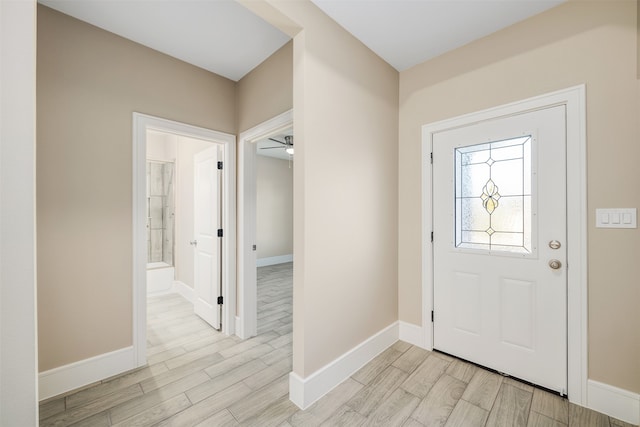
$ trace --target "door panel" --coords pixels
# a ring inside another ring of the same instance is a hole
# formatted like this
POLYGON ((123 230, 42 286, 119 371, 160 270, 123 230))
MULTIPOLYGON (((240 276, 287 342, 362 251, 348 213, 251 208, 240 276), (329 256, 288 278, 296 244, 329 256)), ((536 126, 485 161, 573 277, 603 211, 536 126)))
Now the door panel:
POLYGON ((221 293, 220 269, 221 265, 221 251, 220 238, 216 235, 221 223, 220 207, 221 203, 220 184, 220 175, 217 166, 219 146, 215 145, 193 156, 195 173, 194 188, 194 230, 195 242, 194 289, 196 296, 194 307, 194 312, 215 328, 220 329, 221 310, 217 300, 221 293))
POLYGON ((434 348, 557 391, 566 392, 567 371, 566 362, 566 203, 565 106, 559 106, 483 122, 434 134, 433 141, 434 317, 434 348), (563 246, 555 250, 547 244, 552 240, 559 240, 563 246), (548 264, 553 258, 561 262, 561 267, 553 270, 548 264))

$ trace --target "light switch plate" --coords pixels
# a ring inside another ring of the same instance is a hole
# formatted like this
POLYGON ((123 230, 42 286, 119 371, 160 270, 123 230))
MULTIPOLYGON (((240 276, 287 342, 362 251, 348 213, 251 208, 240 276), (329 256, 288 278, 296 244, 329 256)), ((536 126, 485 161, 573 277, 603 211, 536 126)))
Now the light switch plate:
POLYGON ((637 208, 612 208, 610 209, 596 209, 596 228, 637 228, 637 208))

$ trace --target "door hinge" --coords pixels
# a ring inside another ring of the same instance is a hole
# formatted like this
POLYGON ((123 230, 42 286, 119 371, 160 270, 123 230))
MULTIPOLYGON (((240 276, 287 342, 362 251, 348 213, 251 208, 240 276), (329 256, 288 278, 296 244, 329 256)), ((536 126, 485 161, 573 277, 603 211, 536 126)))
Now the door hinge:
POLYGON ((434 312, 432 309, 431 314, 431 321, 434 322, 434 312))
POLYGON ((430 235, 431 242, 435 241, 434 240, 434 232, 432 231, 430 235))
POLYGON ((223 303, 223 296, 218 296, 217 299, 217 303, 218 305, 222 305, 223 303))
POLYGON ((218 161, 217 164, 217 168, 218 170, 222 170, 223 168, 223 163, 222 161, 218 161))
POLYGON ((217 236, 219 237, 223 237, 223 229, 218 229, 217 232, 217 236))
POLYGON ((433 152, 431 152, 430 155, 430 163, 433 164, 433 152))

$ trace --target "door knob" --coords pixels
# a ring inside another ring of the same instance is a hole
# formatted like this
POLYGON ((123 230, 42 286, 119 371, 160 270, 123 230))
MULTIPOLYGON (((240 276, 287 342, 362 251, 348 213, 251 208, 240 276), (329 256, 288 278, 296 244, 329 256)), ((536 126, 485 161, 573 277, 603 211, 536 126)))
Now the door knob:
POLYGON ((197 240, 193 240, 189 242, 190 245, 197 246, 197 240))
POLYGON ((551 259, 548 264, 550 268, 555 269, 559 269, 562 265, 562 264, 559 260, 555 259, 551 259))
POLYGON ((558 249, 561 247, 561 243, 559 241, 555 240, 551 240, 548 245, 549 245, 550 248, 556 250, 554 249, 558 249))

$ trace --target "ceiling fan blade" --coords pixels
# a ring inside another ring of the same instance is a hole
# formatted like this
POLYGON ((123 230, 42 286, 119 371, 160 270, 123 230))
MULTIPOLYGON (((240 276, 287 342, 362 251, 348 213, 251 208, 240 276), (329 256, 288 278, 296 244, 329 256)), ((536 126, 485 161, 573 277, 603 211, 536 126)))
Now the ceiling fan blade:
POLYGON ((262 149, 260 150, 269 149, 283 149, 286 147, 264 147, 259 149, 262 149))
POLYGON ((287 145, 286 142, 283 142, 273 138, 267 138, 270 140, 278 143, 283 145, 287 145))

